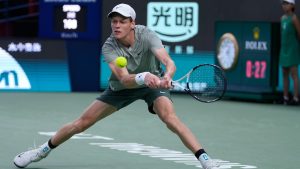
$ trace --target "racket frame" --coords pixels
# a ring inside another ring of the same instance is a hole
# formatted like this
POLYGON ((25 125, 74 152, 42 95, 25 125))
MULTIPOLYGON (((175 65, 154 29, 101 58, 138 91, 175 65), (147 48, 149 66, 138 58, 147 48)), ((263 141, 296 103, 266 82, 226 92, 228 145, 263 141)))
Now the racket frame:
POLYGON ((220 67, 216 65, 212 64, 200 64, 194 67, 185 74, 185 75, 178 79, 174 81, 171 81, 171 85, 175 87, 175 86, 178 87, 192 96, 192 97, 201 102, 208 103, 214 102, 219 100, 222 99, 227 89, 227 78, 226 78, 224 70, 220 67), (222 75, 224 79, 224 89, 222 93, 219 97, 216 98, 211 100, 203 100, 194 95, 193 93, 190 89, 189 84, 189 78, 191 73, 199 67, 202 66, 208 66, 206 65, 215 67, 221 71, 222 72, 221 76, 222 75), (184 87, 179 83, 184 79, 185 79, 186 78, 185 84, 186 82, 186 87, 184 87))

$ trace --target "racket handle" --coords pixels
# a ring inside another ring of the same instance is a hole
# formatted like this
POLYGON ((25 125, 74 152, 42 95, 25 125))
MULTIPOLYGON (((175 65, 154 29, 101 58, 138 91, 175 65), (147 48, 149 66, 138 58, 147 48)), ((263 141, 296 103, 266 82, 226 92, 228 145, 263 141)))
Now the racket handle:
POLYGON ((171 86, 172 84, 173 88, 177 87, 181 89, 181 90, 185 90, 185 87, 184 87, 179 83, 175 81, 171 81, 171 86))
POLYGON ((174 81, 169 82, 172 84, 170 85, 174 87, 174 81))

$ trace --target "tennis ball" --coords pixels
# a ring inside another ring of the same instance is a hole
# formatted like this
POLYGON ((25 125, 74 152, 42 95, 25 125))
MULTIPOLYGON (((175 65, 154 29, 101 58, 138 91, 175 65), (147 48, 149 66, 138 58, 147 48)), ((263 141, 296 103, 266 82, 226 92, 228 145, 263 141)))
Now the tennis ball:
POLYGON ((120 56, 116 58, 115 62, 116 66, 120 67, 121 68, 125 67, 127 64, 127 59, 125 57, 121 56, 120 56))

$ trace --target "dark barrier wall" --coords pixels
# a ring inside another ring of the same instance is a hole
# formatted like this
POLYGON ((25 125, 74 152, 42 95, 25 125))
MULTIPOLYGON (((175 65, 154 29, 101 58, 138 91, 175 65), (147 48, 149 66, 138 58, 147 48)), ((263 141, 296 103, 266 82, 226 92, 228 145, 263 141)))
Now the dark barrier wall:
POLYGON ((99 59, 101 47, 99 44, 99 41, 77 41, 73 40, 75 41, 67 41, 66 46, 68 53, 68 58, 69 56, 68 62, 69 64, 70 76, 72 87, 72 91, 98 91, 99 89, 99 80, 100 75, 99 68, 100 59, 99 59))
MULTIPOLYGON (((191 44, 197 45, 197 50, 204 51, 215 51, 214 34, 214 25, 216 21, 224 20, 241 21, 260 21, 279 22, 281 15, 282 15, 281 2, 280 0, 199 0, 197 1, 187 1, 190 2, 197 2, 199 5, 199 28, 198 26, 199 33, 193 38, 189 40, 184 42, 187 46, 191 44)), ((131 5, 136 11, 137 15, 137 20, 136 20, 138 24, 147 24, 147 3, 152 2, 183 2, 185 1, 167 0, 163 1, 129 0, 126 1, 122 0, 116 0, 112 1, 108 0, 103 0, 103 7, 102 14, 103 18, 102 35, 102 39, 105 40, 110 33, 110 27, 109 20, 104 18, 112 7, 119 3, 127 3, 131 5)), ((300 16, 300 2, 296 2, 296 12, 299 18, 300 16)))
MULTIPOLYGON (((215 42, 215 23, 218 21, 252 21, 279 22, 282 12, 280 0, 196 0, 188 1, 168 0, 164 1, 128 0, 48 0, 40 0, 39 31, 40 39, 55 40, 64 40, 65 47, 64 52, 67 52, 63 61, 64 68, 67 66, 71 85, 72 91, 92 91, 99 90, 98 86, 100 74, 99 70, 103 69, 99 67, 101 46, 105 40, 111 33, 110 22, 106 15, 116 4, 123 3, 128 3, 136 10, 137 16, 137 24, 141 24, 151 26, 160 25, 153 28, 158 31, 170 25, 172 29, 165 29, 171 33, 178 31, 179 28, 185 31, 189 36, 183 36, 175 41, 175 39, 163 40, 164 45, 169 49, 171 56, 175 58, 188 57, 194 57, 200 61, 207 55, 213 58, 216 47, 215 42), (76 19, 79 24, 77 28, 72 24, 68 24, 69 27, 65 28, 60 24, 56 24, 67 18, 64 11, 62 13, 63 3, 71 4, 73 8, 77 9, 79 3, 81 11, 76 14, 76 19)), ((1 71, 1 84, 7 87, 8 80, 8 76, 14 76, 13 72, 1 71)), ((297 14, 300 18, 300 2, 297 2, 296 7, 297 14)), ((55 52, 64 51, 56 48, 55 52)), ((71 90, 68 83, 67 91, 71 90)))

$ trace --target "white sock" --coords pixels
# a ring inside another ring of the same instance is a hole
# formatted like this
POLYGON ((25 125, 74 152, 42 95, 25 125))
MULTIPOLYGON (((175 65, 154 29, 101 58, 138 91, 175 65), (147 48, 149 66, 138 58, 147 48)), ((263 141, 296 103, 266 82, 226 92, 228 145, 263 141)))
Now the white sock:
POLYGON ((199 156, 199 160, 202 164, 206 162, 206 161, 210 159, 210 157, 205 153, 204 153, 199 156))
POLYGON ((220 164, 214 161, 205 153, 204 153, 202 154, 201 154, 198 160, 199 160, 203 168, 219 168, 220 164))
POLYGON ((44 143, 44 144, 40 146, 40 149, 42 153, 47 154, 51 151, 51 149, 48 144, 48 142, 44 143))

